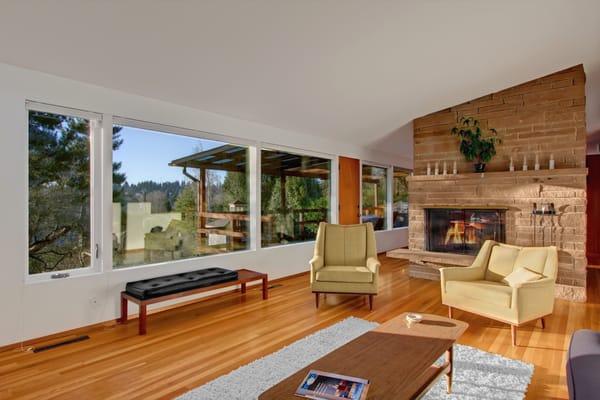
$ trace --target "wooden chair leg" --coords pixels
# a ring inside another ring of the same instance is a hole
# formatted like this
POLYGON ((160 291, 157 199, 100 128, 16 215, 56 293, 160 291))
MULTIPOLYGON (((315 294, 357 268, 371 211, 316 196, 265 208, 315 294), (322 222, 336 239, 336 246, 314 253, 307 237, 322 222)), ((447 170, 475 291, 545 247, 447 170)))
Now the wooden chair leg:
POLYGON ((319 293, 315 293, 316 308, 319 308, 319 293))
POLYGON ((512 346, 516 346, 517 344, 516 340, 517 336, 517 326, 513 325, 511 325, 511 334, 512 346))
POLYGON ((541 319, 541 323, 542 329, 546 329, 545 328, 546 323, 545 325, 545 319, 543 316, 541 319))
POLYGON ((452 307, 448 307, 448 318, 451 318, 452 320, 453 316, 453 311, 452 307))
POLYGON ((372 294, 370 294, 368 295, 369 299, 369 308, 371 312, 373 309, 373 301, 374 295, 372 294))

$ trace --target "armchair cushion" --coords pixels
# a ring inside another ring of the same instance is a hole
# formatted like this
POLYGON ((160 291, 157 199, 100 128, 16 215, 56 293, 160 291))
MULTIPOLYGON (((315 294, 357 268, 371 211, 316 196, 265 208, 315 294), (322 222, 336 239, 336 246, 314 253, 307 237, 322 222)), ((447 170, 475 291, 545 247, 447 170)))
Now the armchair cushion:
POLYGON ((512 288, 504 284, 497 282, 482 280, 476 281, 450 281, 446 282, 446 292, 453 295, 456 295, 473 300, 473 304, 475 305, 482 302, 497 306, 509 308, 511 306, 512 294, 512 288))
POLYGON ((317 271, 316 276, 316 280, 322 282, 337 282, 360 283, 373 283, 373 274, 367 267, 359 266, 325 266, 317 271))
POLYGON ((502 281, 512 287, 520 287, 524 283, 538 280, 542 278, 542 275, 536 272, 530 270, 527 268, 523 267, 521 268, 517 268, 503 279, 502 281))
POLYGON ((499 282, 513 271, 514 265, 519 253, 519 249, 511 246, 497 245, 492 248, 485 277, 486 280, 499 282))
POLYGON ((544 274, 544 269, 546 261, 548 254, 548 249, 541 247, 534 247, 530 248, 525 248, 521 249, 517 258, 514 265, 514 269, 516 270, 520 268, 526 268, 539 274, 544 274))

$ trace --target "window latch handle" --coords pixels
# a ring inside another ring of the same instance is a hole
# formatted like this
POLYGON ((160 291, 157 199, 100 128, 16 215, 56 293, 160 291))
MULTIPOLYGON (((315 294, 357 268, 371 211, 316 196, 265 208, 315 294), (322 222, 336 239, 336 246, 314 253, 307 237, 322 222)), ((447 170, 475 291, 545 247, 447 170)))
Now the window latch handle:
POLYGON ((99 246, 96 242, 95 247, 95 258, 98 259, 99 257, 99 246))

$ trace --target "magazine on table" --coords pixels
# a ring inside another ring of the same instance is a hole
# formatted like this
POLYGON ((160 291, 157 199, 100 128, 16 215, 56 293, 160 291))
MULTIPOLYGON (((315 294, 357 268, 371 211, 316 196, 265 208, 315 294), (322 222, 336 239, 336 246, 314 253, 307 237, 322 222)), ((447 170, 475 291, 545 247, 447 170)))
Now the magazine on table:
POLYGON ((304 379, 296 391, 295 395, 301 397, 318 400, 365 400, 369 385, 369 381, 365 379, 347 376, 331 373, 315 370, 311 370, 304 379))

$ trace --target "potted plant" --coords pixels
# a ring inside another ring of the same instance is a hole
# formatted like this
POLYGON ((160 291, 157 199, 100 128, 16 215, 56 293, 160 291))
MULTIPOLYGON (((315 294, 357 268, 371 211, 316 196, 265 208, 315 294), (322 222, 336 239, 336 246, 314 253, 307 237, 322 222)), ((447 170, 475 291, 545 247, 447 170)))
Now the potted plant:
POLYGON ((489 162, 496 153, 495 145, 501 143, 501 139, 497 137, 497 131, 491 127, 486 133, 481 127, 479 121, 471 117, 461 117, 458 125, 451 129, 451 133, 460 137, 460 150, 467 161, 475 161, 474 166, 476 172, 485 172, 486 163, 489 162))

